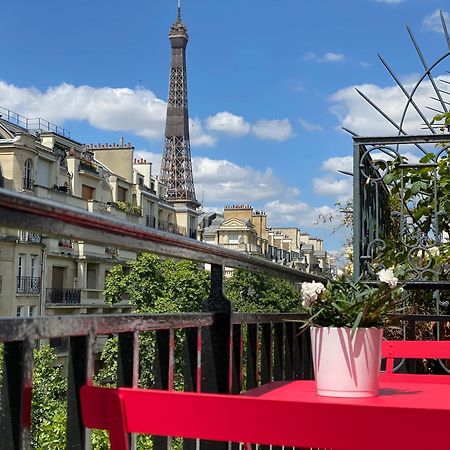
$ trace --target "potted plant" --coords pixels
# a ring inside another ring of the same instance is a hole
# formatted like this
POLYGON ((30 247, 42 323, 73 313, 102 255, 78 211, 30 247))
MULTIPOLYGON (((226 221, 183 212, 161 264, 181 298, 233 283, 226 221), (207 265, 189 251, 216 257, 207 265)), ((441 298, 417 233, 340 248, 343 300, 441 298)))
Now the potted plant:
POLYGON ((327 286, 315 282, 302 284, 302 305, 310 315, 304 327, 310 327, 312 345, 314 370, 318 395, 341 397, 370 397, 378 394, 378 381, 381 358, 381 342, 383 334, 383 328, 388 322, 388 315, 401 301, 401 289, 392 269, 384 269, 378 272, 379 284, 375 286, 353 281, 343 276, 329 281, 327 286))

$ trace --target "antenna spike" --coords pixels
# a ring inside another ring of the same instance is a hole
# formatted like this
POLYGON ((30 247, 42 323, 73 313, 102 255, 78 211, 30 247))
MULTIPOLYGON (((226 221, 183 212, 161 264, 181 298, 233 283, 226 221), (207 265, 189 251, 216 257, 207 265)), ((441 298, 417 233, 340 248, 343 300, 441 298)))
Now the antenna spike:
POLYGON ((431 83, 438 98, 444 111, 448 112, 447 108, 441 96, 437 87, 434 79, 426 62, 422 52, 411 30, 407 24, 406 28, 415 48, 418 55, 427 74, 428 78, 431 83))
POLYGON ((178 0, 178 16, 177 16, 180 21, 181 19, 181 0, 178 0))
POLYGON ((388 64, 380 54, 378 54, 379 59, 390 74, 399 87, 410 102, 414 108, 421 118, 425 123, 432 133, 435 134, 435 131, 427 119, 409 93, 388 64))
POLYGON ((440 10, 440 16, 443 29, 447 44, 447 45, 450 51, 450 39, 448 31, 445 20, 445 18, 443 10, 440 10))
POLYGON ((347 128, 342 126, 342 129, 353 136, 360 136, 355 132, 354 132, 351 130, 347 128))
MULTIPOLYGON (((356 88, 355 90, 357 91, 359 95, 360 95, 375 109, 387 120, 403 135, 407 135, 407 133, 392 119, 379 107, 363 93, 363 92, 356 88)), ((423 147, 418 144, 413 144, 418 148, 424 153, 426 153, 426 152, 423 148, 423 147)))

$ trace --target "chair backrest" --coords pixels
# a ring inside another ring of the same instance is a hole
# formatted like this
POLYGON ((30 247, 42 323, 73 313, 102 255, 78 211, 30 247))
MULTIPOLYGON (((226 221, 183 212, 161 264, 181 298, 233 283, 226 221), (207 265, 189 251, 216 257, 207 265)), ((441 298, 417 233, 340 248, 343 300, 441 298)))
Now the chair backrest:
POLYGON ((450 341, 394 341, 386 340, 382 342, 382 358, 386 358, 386 371, 381 373, 380 378, 386 381, 419 381, 445 383, 450 383, 450 375, 428 375, 406 374, 395 374, 393 370, 394 368, 394 359, 397 358, 425 359, 429 358, 450 359, 450 341))

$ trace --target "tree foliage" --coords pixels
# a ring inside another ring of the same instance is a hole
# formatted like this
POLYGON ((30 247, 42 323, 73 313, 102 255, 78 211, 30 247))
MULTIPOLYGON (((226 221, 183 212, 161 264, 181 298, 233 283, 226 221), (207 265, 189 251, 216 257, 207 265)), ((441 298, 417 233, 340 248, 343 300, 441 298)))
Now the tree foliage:
POLYGON ((268 312, 272 313, 281 312, 294 312, 298 310, 300 296, 298 287, 294 284, 286 280, 280 278, 270 277, 261 273, 253 273, 241 270, 235 270, 233 274, 225 283, 225 294, 232 303, 235 311, 246 312, 268 312))
POLYGON ((143 313, 175 313, 201 311, 201 302, 208 297, 210 282, 208 273, 200 268, 196 263, 189 261, 177 261, 170 259, 162 259, 153 254, 144 253, 139 255, 136 261, 131 261, 127 270, 121 265, 114 266, 105 281, 105 298, 107 303, 112 304, 122 301, 125 294, 129 294, 130 302, 136 306, 136 312, 143 313))

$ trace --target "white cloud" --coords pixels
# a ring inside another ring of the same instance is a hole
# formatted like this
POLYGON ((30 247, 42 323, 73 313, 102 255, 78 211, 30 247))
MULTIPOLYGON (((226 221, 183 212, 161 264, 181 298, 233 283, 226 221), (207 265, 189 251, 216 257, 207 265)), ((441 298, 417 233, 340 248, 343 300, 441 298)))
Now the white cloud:
POLYGON ((314 207, 306 203, 299 200, 288 202, 284 200, 273 200, 265 204, 263 208, 268 216, 270 224, 277 225, 294 224, 303 230, 312 228, 317 229, 322 229, 330 231, 338 226, 338 221, 335 209, 327 205, 323 205, 318 207, 314 207), (320 216, 334 216, 331 220, 324 222, 320 220, 320 216))
POLYGON ((293 132, 292 127, 288 119, 287 118, 280 120, 268 120, 264 119, 259 121, 252 126, 252 131, 259 139, 266 140, 284 141, 287 140, 293 136, 293 132))
POLYGON ((161 163, 162 155, 162 153, 157 153, 149 151, 145 149, 141 149, 139 150, 135 150, 134 153, 134 157, 137 158, 142 158, 146 160, 151 163, 152 163, 152 175, 155 176, 159 175, 161 163))
POLYGON ((304 59, 321 63, 331 63, 342 62, 346 60, 345 54, 332 52, 327 52, 322 55, 319 55, 313 52, 308 52, 307 54, 306 52, 304 59))
POLYGON ((310 211, 310 206, 307 204, 298 200, 288 203, 279 200, 275 200, 269 202, 264 205, 264 209, 268 214, 271 224, 292 223, 299 222, 299 218, 305 214, 305 212, 310 211))
MULTIPOLYGON (((87 121, 91 126, 104 130, 129 132, 150 140, 160 139, 164 136, 166 109, 166 102, 157 98, 152 91, 138 87, 134 89, 126 88, 112 88, 108 87, 98 88, 87 86, 75 86, 66 83, 41 91, 35 88, 22 88, 0 81, 0 104, 29 118, 40 117, 61 124, 68 120, 87 121)), ((212 138, 200 132, 193 131, 193 145, 213 145, 212 138)))
POLYGON ((324 130, 322 126, 317 124, 312 123, 301 118, 299 118, 299 122, 301 126, 305 131, 310 132, 323 132, 324 130))
POLYGON ((346 178, 338 179, 330 177, 320 177, 313 179, 313 188, 315 193, 319 195, 329 196, 336 197, 337 201, 344 201, 352 197, 352 178, 346 178))
POLYGON ((323 61, 326 62, 340 62, 345 60, 346 59, 344 55, 340 53, 328 52, 323 56, 323 61))
POLYGON ((189 121, 190 138, 190 142, 193 146, 201 147, 199 146, 206 147, 211 147, 215 145, 218 140, 213 136, 204 132, 200 118, 190 118, 189 121))
POLYGON ((322 169, 328 172, 334 173, 338 171, 344 171, 352 173, 353 171, 353 156, 346 156, 344 157, 332 157, 324 161, 322 165, 322 169))
MULTIPOLYGON (((431 31, 439 33, 444 33, 443 28, 441 20, 440 11, 441 10, 437 9, 432 13, 426 15, 422 23, 422 27, 424 30, 431 31)), ((443 11, 443 15, 446 22, 449 23, 450 21, 450 17, 449 12, 443 11)))
POLYGON ((250 124, 245 121, 243 117, 224 111, 225 112, 220 112, 213 116, 208 117, 206 120, 206 129, 211 130, 222 132, 234 136, 242 136, 248 134, 250 130, 250 124))
MULTIPOLYGON (((330 98, 334 104, 330 109, 338 118, 343 126, 363 136, 390 135, 398 135, 398 130, 385 119, 368 103, 356 92, 355 87, 360 90, 399 125, 407 100, 401 89, 396 86, 381 87, 373 84, 351 86, 340 90, 333 94, 330 98)), ((414 101, 430 122, 435 113, 426 107, 440 108, 440 104, 431 98, 436 96, 434 89, 429 81, 423 81, 414 95, 414 101)), ((409 134, 416 133, 420 134, 429 133, 429 129, 424 129, 424 122, 410 104, 404 124, 404 130, 409 134)), ((440 80, 450 81, 450 75, 435 76, 437 86, 443 88, 443 84, 440 80)), ((413 88, 415 83, 410 81, 403 85, 409 93, 413 88)), ((447 97, 443 99, 448 101, 447 97)))
POLYGON ((273 174, 272 169, 268 168, 262 171, 248 166, 242 166, 227 160, 218 160, 205 157, 194 157, 192 161, 193 167, 194 179, 196 186, 197 195, 204 191, 204 196, 205 202, 211 201, 236 202, 242 203, 266 200, 282 194, 285 188, 281 180, 273 174))

